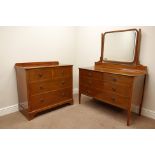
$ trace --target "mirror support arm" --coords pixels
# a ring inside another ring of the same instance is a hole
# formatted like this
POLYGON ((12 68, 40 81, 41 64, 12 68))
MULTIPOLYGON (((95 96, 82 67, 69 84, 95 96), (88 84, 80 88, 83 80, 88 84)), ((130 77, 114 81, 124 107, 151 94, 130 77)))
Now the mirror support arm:
POLYGON ((100 62, 103 62, 103 56, 104 44, 104 35, 106 35, 102 33, 101 36, 101 53, 100 62))

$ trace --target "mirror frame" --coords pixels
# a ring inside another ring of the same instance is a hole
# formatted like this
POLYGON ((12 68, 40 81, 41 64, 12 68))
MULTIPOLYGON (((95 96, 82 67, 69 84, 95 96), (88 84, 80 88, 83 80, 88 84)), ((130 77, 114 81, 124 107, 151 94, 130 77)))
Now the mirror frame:
POLYGON ((138 29, 125 29, 127 30, 122 30, 108 31, 104 33, 101 34, 101 54, 100 61, 98 62, 102 63, 106 63, 104 62, 109 63, 114 63, 118 64, 116 63, 121 64, 119 63, 123 64, 138 65, 139 63, 139 53, 140 49, 141 33, 141 29, 137 30, 138 29), (104 45, 105 35, 108 33, 124 32, 125 32, 127 31, 136 31, 137 34, 135 48, 135 53, 133 62, 123 62, 119 61, 105 60, 103 59, 104 51, 104 45))

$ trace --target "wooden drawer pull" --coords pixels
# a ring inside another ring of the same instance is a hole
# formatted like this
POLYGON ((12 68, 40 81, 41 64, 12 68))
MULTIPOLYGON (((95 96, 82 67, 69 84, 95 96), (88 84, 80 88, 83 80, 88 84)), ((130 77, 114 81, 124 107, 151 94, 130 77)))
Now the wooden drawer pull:
POLYGON ((115 82, 118 80, 115 78, 111 79, 115 82))
POLYGON ((111 98, 113 102, 115 102, 115 98, 113 97, 111 98))
POLYGON ((88 73, 89 76, 93 76, 92 75, 91 71, 90 73, 88 73))
POLYGON ((92 84, 92 81, 88 81, 89 84, 92 84))
POLYGON ((42 77, 44 76, 41 74, 38 75, 40 79, 42 77))
POLYGON ((61 84, 64 85, 65 83, 65 81, 62 81, 61 84))
POLYGON ((62 96, 65 96, 65 93, 63 91, 62 96))
POLYGON ((43 102, 46 100, 42 99, 40 101, 41 103, 45 103, 43 102))
POLYGON ((41 86, 38 88, 41 90, 44 88, 41 86))
POLYGON ((87 90, 86 89, 86 93, 89 93, 91 91, 87 90))
POLYGON ((111 90, 115 92, 117 90, 115 88, 111 88, 113 89, 111 90))

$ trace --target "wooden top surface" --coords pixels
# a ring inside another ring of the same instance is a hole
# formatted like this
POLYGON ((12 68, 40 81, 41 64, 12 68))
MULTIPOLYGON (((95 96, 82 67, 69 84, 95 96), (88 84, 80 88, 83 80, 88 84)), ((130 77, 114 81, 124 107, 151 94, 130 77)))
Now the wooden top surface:
POLYGON ((16 66, 18 67, 26 69, 31 69, 40 68, 44 68, 57 67, 61 67, 59 66, 63 67, 68 66, 74 66, 72 65, 43 65, 41 66, 29 66, 25 67, 27 66, 24 67, 20 66, 16 66))
POLYGON ((18 63, 15 64, 15 67, 26 69, 30 69, 41 68, 45 68, 56 67, 63 66, 61 67, 70 66, 74 66, 72 65, 67 65, 59 64, 59 62, 57 61, 52 61, 50 62, 32 62, 18 63))
POLYGON ((147 73, 147 71, 145 70, 137 69, 123 68, 110 68, 106 67, 104 68, 92 66, 93 67, 79 68, 80 69, 84 69, 94 71, 100 72, 104 72, 109 73, 122 75, 131 76, 137 76, 146 75, 147 73))

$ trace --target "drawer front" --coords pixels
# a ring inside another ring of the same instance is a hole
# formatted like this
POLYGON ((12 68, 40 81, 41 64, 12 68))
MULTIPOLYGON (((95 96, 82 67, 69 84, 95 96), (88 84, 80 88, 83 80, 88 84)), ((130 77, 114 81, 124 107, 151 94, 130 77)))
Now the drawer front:
POLYGON ((54 102, 53 103, 52 99, 54 96, 52 92, 50 93, 48 93, 39 95, 31 96, 30 99, 30 107, 31 111, 47 107, 48 106, 53 104, 54 102))
POLYGON ((68 77, 70 78, 62 78, 54 80, 52 80, 51 89, 53 90, 62 89, 68 87, 72 87, 72 78, 68 77))
POLYGON ((103 79, 103 73, 89 70, 85 70, 81 69, 79 70, 80 72, 80 76, 85 77, 96 79, 101 80, 103 79))
POLYGON ((82 76, 80 78, 80 86, 85 85, 83 86, 89 87, 93 89, 104 89, 104 82, 100 80, 89 78, 82 76))
POLYGON ((80 82, 79 80, 81 87, 83 85, 88 87, 92 87, 93 81, 93 79, 82 76, 80 78, 80 82))
POLYGON ((34 69, 28 70, 28 78, 29 82, 38 81, 47 80, 52 78, 52 72, 51 68, 43 68, 39 69, 34 69))
POLYGON ((51 87, 52 85, 51 81, 43 81, 45 82, 40 82, 30 83, 29 85, 29 89, 30 95, 39 94, 49 91, 51 91, 51 87))
POLYGON ((119 107, 125 108, 125 109, 129 107, 130 99, 126 97, 122 97, 115 94, 109 92, 103 91, 102 93, 98 94, 98 96, 96 98, 100 99, 106 102, 110 103, 119 107))
POLYGON ((83 77, 92 78, 93 76, 93 71, 80 69, 79 72, 80 78, 82 76, 83 77))
POLYGON ((97 80, 103 80, 103 73, 101 72, 93 72, 93 78, 97 80))
POLYGON ((53 76, 54 80, 56 78, 58 78, 71 77, 72 75, 72 67, 67 67, 69 66, 65 67, 57 67, 53 68, 53 76))
POLYGON ((53 80, 40 82, 30 83, 29 86, 30 95, 38 94, 48 92, 46 91, 51 91, 59 89, 62 89, 67 87, 71 87, 72 85, 72 79, 70 78, 65 78, 63 79, 53 80))
POLYGON ((112 74, 108 73, 104 73, 104 78, 103 76, 104 80, 105 81, 106 81, 114 83, 119 83, 124 84, 131 85, 133 81, 133 78, 131 77, 120 75, 112 74))
POLYGON ((48 106, 56 104, 60 104, 58 103, 61 102, 71 99, 72 99, 72 88, 68 88, 66 89, 59 90, 57 91, 53 91, 48 93, 37 95, 31 96, 30 99, 30 106, 31 111, 47 107, 48 106))
POLYGON ((72 88, 65 88, 67 89, 63 89, 55 91, 52 93, 54 94, 53 101, 57 103, 58 102, 62 102, 63 101, 72 99, 72 88))
POLYGON ((92 89, 93 88, 94 89, 98 89, 103 90, 104 88, 104 81, 93 79, 92 89))
POLYGON ((89 87, 82 85, 80 88, 80 92, 85 95, 90 96, 94 97, 93 96, 93 90, 89 87))
POLYGON ((115 84, 106 82, 104 82, 104 89, 105 91, 109 91, 113 93, 119 94, 120 96, 129 97, 131 93, 131 87, 128 85, 115 84))

